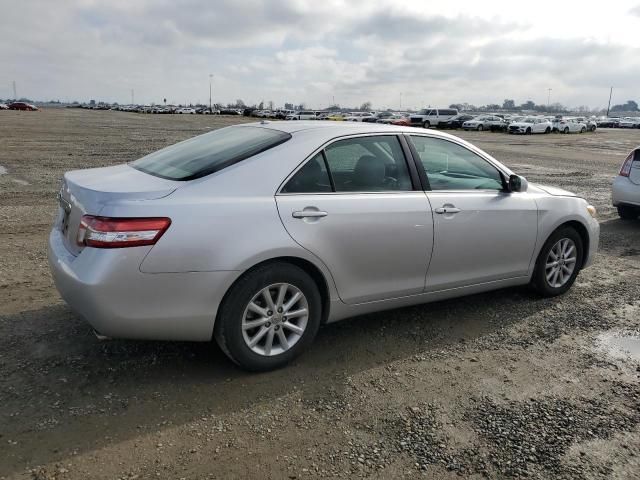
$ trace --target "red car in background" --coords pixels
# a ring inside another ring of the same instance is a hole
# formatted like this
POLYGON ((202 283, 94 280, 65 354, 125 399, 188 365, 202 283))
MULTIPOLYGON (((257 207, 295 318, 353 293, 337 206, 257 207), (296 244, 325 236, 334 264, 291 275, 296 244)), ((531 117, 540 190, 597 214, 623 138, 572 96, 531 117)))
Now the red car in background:
POLYGON ((8 108, 11 110, 17 110, 32 111, 36 111, 39 109, 35 106, 24 102, 14 102, 10 104, 9 103, 8 108))

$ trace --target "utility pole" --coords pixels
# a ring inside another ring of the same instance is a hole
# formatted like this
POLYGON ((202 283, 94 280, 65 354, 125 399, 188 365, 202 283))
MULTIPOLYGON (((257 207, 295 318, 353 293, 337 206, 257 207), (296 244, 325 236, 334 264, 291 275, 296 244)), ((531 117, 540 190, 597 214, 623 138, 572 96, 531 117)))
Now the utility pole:
POLYGON ((613 87, 610 88, 610 93, 608 105, 607 112, 607 117, 609 117, 610 108, 611 104, 612 94, 613 87))
POLYGON ((402 92, 400 92, 400 98, 399 105, 399 109, 402 110, 402 92))
POLYGON ((209 105, 210 115, 212 112, 212 84, 213 74, 209 74, 209 105))
POLYGON ((15 100, 19 99, 17 98, 16 87, 16 83, 14 79, 12 83, 13 88, 13 92, 14 100, 15 100))
POLYGON ((550 104, 550 97, 552 89, 550 88, 548 88, 548 94, 547 109, 548 111, 550 104))
POLYGON ((132 105, 135 104, 134 99, 134 89, 131 89, 131 103, 132 105))

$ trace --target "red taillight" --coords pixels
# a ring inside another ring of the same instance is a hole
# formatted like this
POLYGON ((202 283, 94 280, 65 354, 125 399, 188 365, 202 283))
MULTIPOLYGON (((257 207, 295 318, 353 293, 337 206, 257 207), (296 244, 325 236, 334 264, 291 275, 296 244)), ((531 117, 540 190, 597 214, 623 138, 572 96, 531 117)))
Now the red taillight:
POLYGON ((634 153, 636 152, 631 152, 628 157, 627 157, 620 170, 619 174, 620 176, 629 177, 633 161, 634 161, 634 153))
POLYGON ((84 215, 81 220, 78 232, 77 241, 79 245, 97 248, 119 248, 150 245, 154 245, 169 227, 171 223, 170 219, 165 217, 145 218, 113 218, 84 215))

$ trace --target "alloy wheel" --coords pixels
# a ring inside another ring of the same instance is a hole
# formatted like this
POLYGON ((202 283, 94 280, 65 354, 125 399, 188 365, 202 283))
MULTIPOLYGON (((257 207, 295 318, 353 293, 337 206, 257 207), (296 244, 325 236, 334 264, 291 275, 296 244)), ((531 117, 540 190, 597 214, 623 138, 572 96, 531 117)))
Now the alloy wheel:
POLYGON ((547 283, 553 288, 559 288, 565 285, 571 277, 575 269, 577 260, 577 250, 574 241, 568 238, 563 238, 556 242, 550 250, 546 260, 545 268, 545 272, 547 283))
POLYGON ((309 311, 308 302, 302 291, 293 285, 286 283, 276 283, 268 286, 259 291, 251 300, 245 309, 242 321, 242 335, 247 346, 255 353, 265 356, 272 356, 281 354, 293 347, 303 337, 309 318, 309 311))

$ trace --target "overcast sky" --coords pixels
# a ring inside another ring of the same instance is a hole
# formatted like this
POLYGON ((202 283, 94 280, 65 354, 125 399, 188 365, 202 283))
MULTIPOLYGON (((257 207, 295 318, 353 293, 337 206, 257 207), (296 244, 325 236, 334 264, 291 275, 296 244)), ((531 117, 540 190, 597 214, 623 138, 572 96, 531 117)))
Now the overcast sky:
POLYGON ((246 103, 272 100, 276 104, 305 102, 309 108, 323 108, 334 102, 350 107, 370 100, 374 107, 402 107, 443 106, 464 101, 475 104, 500 103, 506 98, 546 104, 549 87, 552 100, 571 106, 606 107, 610 86, 614 87, 614 103, 640 99, 640 1, 564 2, 553 0, 486 2, 470 1, 432 2, 428 1, 286 0, 0 0, 0 98, 12 97, 12 80, 16 81, 18 95, 34 99, 95 100, 129 103, 134 88, 136 103, 209 102, 209 74, 213 74, 213 102, 229 102, 241 97, 246 103))

